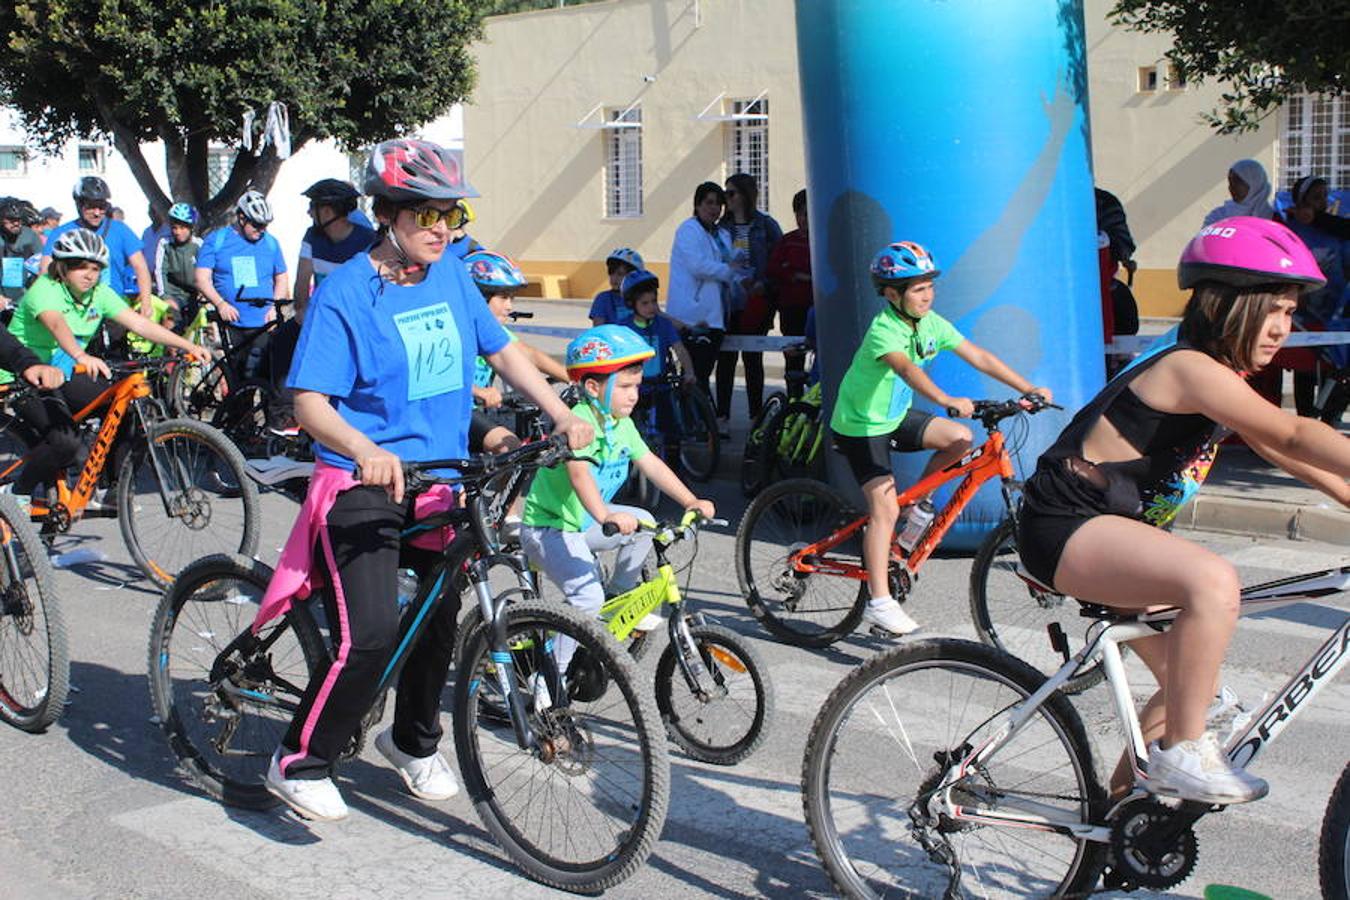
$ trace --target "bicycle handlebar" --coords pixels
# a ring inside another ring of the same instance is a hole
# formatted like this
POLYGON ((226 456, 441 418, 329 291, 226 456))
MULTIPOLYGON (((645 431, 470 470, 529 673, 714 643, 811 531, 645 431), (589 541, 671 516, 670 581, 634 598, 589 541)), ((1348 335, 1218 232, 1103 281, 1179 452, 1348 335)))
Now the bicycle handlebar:
MULTIPOLYGON (((1045 401, 1040 395, 1032 393, 1016 399, 1003 401, 979 400, 973 402, 973 412, 970 418, 980 420, 987 428, 992 424, 1013 416, 1025 413, 1034 414, 1047 409, 1063 410, 1062 406, 1045 401)), ((948 407, 946 411, 949 417, 959 417, 958 411, 953 407, 948 407)))
MULTIPOLYGON (((405 486, 409 492, 417 492, 437 484, 458 484, 479 482, 499 473, 516 468, 546 468, 574 458, 565 435, 554 435, 545 439, 524 444, 518 448, 501 454, 481 454, 467 458, 456 458, 402 463, 405 486), (437 469, 453 469, 460 473, 454 476, 441 476, 430 474, 437 469)), ((361 475, 359 465, 354 471, 354 476, 360 481, 361 475)))
MULTIPOLYGON (((669 521, 654 523, 639 522, 638 530, 655 533, 670 532, 672 541, 691 537, 700 528, 708 525, 726 527, 730 522, 720 518, 707 518, 696 510, 691 509, 686 511, 679 521, 669 521)), ((602 533, 606 536, 613 536, 619 532, 619 526, 612 522, 603 522, 602 533)))
POLYGON ((523 319, 532 319, 536 315, 532 312, 520 311, 513 311, 507 314, 512 321, 517 321, 523 319))

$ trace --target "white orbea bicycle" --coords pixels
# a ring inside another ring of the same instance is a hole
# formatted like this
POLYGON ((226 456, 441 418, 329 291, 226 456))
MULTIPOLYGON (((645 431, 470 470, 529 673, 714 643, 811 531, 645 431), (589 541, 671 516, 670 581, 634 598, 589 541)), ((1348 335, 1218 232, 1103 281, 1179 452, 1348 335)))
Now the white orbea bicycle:
MULTIPOLYGON (((1223 807, 1157 798, 1140 789, 1113 803, 1099 782, 1082 719, 1061 688, 1082 671, 1101 663, 1136 771, 1146 779, 1148 757, 1118 644, 1162 631, 1174 620, 1178 610, 1131 614, 1083 603, 1083 615, 1093 619, 1085 646, 1071 657, 1062 627, 1049 625, 1049 640, 1066 662, 1049 679, 1025 662, 986 645, 951 638, 913 642, 877 656, 845 678, 826 701, 809 735, 803 767, 804 806, 813 841, 836 887, 847 897, 1084 897, 1097 887, 1163 890, 1185 881, 1197 861, 1196 820, 1223 807)), ((1311 658, 1224 748, 1233 763, 1250 766, 1350 660, 1350 613, 1311 658)), ((1320 872, 1324 897, 1345 900, 1350 889, 1350 770, 1347 766, 1331 796, 1321 832, 1320 872)), ((1246 588, 1240 610, 1244 616, 1300 601, 1344 597, 1350 593, 1350 565, 1246 588)))

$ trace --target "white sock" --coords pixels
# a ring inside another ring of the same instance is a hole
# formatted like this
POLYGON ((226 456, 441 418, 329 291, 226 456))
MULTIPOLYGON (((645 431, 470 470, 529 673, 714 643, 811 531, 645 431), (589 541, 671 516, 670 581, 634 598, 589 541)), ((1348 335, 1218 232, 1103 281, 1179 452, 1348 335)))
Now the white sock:
POLYGON ((868 604, 874 607, 888 604, 896 602, 890 595, 885 595, 880 597, 872 597, 868 604))

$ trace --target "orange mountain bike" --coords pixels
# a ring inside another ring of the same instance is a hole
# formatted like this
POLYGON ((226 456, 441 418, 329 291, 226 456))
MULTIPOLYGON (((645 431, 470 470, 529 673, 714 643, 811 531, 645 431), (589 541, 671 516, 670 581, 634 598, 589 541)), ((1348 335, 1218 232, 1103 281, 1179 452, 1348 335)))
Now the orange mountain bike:
MULTIPOLYGON (((869 597, 866 571, 861 558, 862 534, 869 517, 849 507, 831 486, 809 479, 794 479, 775 484, 759 495, 746 511, 737 533, 735 552, 740 590, 759 621, 780 640, 800 646, 817 648, 831 645, 858 627, 869 597)), ((903 603, 912 587, 913 579, 982 485, 996 478, 1002 479, 1002 495, 1011 519, 1020 487, 1000 423, 1009 417, 1038 412, 1050 406, 1035 396, 1011 401, 976 401, 974 415, 989 433, 986 442, 952 465, 932 474, 896 496, 901 507, 913 504, 947 482, 963 479, 909 553, 892 540, 890 574, 892 595, 903 603)))
MULTIPOLYGON (((149 373, 173 363, 167 359, 147 359, 111 366, 118 379, 84 408, 72 414, 89 450, 72 483, 65 472, 58 473, 44 498, 34 499, 30 513, 48 544, 86 515, 107 514, 107 505, 96 500, 96 492, 115 497, 120 529, 131 556, 149 579, 164 588, 187 563, 211 553, 234 552, 252 555, 257 547, 260 511, 256 485, 246 476, 243 458, 237 448, 220 431, 192 419, 168 419, 153 396, 149 373), (116 473, 111 472, 114 445, 123 440, 131 443, 116 473)), ((0 396, 7 410, 0 418, 4 447, 0 452, 0 484, 12 483, 40 437, 17 413, 21 401, 39 395, 34 387, 14 382, 0 396)))

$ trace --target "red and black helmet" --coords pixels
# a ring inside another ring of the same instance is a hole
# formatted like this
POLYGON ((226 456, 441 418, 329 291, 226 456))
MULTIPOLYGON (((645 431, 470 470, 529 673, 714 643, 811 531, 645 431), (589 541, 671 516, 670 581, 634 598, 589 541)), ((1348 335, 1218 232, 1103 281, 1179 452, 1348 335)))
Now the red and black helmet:
POLYGON ((456 199, 480 196, 464 179, 462 151, 448 149, 428 141, 413 139, 395 139, 378 144, 373 150, 367 164, 363 188, 367 195, 384 198, 399 203, 427 199, 456 199))

